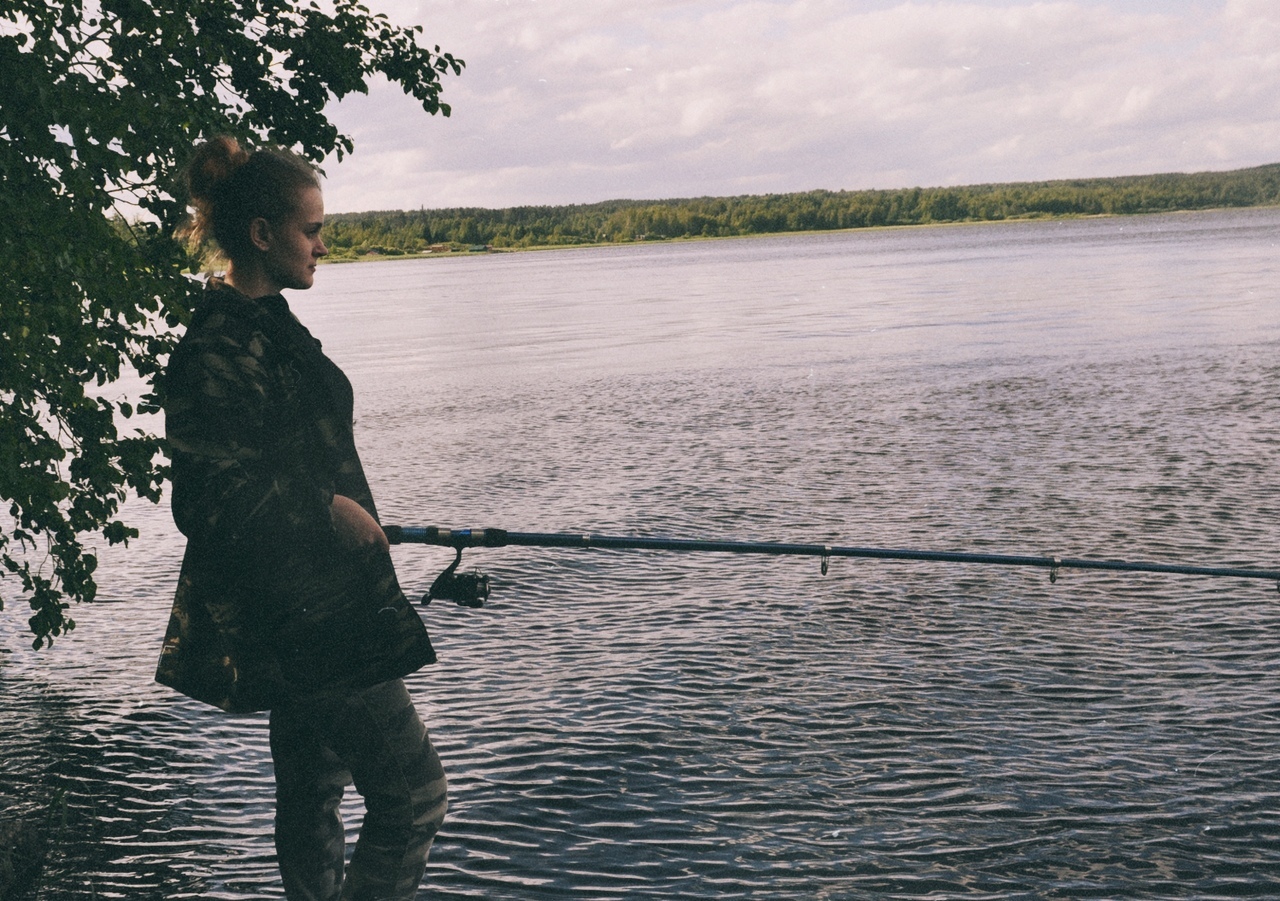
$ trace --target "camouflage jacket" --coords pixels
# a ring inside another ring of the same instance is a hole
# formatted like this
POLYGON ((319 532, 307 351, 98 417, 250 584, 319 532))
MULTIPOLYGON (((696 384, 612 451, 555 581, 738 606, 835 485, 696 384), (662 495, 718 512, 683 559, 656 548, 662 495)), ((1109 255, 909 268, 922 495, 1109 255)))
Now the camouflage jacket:
POLYGON ((163 383, 167 438, 172 458, 172 516, 188 542, 156 678, 185 694, 232 712, 266 709, 286 699, 326 690, 363 687, 414 671, 436 659, 423 623, 398 586, 389 553, 341 549, 328 512, 335 493, 352 498, 377 519, 376 508, 354 444, 352 385, 278 295, 252 300, 214 279, 198 305, 192 323, 172 355, 163 383))

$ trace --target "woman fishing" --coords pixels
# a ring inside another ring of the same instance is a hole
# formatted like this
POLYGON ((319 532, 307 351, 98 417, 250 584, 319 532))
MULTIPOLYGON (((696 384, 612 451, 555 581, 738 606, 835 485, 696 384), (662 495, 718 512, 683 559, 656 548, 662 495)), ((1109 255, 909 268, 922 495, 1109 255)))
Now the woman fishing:
POLYGON ((167 436, 172 453, 173 518, 188 542, 156 679, 229 712, 270 710, 270 745, 277 786, 275 846, 288 899, 413 899, 430 849, 447 807, 445 773, 401 678, 436 659, 426 629, 398 585, 388 547, 354 442, 352 384, 290 310, 282 292, 309 289, 326 248, 322 239, 323 201, 317 174, 301 157, 273 148, 247 150, 223 136, 198 147, 187 172, 194 242, 212 242, 225 260, 225 275, 209 279, 188 328, 171 357, 163 385, 167 436), (346 786, 353 782, 365 801, 366 814, 348 867, 339 804, 346 786))

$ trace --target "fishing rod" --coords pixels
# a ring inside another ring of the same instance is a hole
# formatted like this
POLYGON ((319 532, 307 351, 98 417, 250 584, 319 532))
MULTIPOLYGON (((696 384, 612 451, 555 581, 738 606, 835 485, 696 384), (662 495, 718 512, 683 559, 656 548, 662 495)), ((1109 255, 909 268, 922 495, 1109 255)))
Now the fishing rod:
POLYGON ((820 556, 822 574, 826 575, 830 558, 840 557, 1037 567, 1049 570, 1050 582, 1056 582, 1059 570, 1069 569, 1265 579, 1275 582, 1280 590, 1280 570, 1037 556, 839 546, 832 545, 562 533, 514 532, 496 528, 474 529, 386 526, 384 530, 391 544, 424 544, 455 548, 455 560, 437 578, 423 600, 428 603, 435 598, 452 600, 463 606, 480 607, 489 594, 488 576, 478 573, 456 573, 464 548, 496 548, 510 546, 591 549, 628 549, 691 552, 740 553, 786 556, 820 556))

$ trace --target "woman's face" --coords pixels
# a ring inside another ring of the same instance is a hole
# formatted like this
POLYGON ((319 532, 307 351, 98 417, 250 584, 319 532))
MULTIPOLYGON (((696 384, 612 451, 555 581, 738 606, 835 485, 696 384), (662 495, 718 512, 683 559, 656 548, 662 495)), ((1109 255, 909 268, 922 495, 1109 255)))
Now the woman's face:
POLYGON ((317 263, 328 251, 320 236, 324 211, 321 191, 314 187, 306 187, 300 191, 294 211, 290 217, 275 223, 266 223, 263 259, 264 273, 277 290, 288 289, 305 290, 312 286, 317 263))

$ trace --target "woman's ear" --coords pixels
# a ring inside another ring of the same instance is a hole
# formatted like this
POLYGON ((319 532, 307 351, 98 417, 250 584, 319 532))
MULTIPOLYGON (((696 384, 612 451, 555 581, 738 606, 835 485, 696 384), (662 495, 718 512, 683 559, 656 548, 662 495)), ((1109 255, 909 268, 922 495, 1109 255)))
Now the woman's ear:
POLYGON ((251 220, 249 224, 249 238, 256 248, 264 252, 269 251, 271 240, 271 232, 270 223, 262 216, 251 220))

